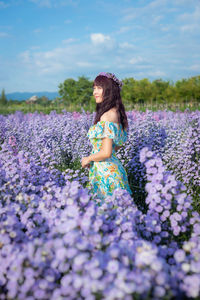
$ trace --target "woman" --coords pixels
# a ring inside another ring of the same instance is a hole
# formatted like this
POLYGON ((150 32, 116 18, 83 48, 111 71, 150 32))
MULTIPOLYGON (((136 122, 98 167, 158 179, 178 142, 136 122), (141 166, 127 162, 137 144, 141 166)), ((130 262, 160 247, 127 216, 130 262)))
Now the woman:
POLYGON ((83 157, 81 163, 83 168, 88 167, 90 168, 89 173, 89 182, 87 186, 90 189, 103 201, 107 196, 112 195, 114 189, 119 188, 126 189, 132 196, 132 192, 129 186, 126 172, 120 161, 116 156, 116 151, 121 148, 127 139, 127 132, 128 122, 124 106, 121 99, 120 92, 122 85, 122 83, 114 74, 102 72, 95 78, 93 85, 93 94, 96 100, 96 114, 94 124, 89 130, 87 134, 93 146, 91 155, 87 157, 83 157))

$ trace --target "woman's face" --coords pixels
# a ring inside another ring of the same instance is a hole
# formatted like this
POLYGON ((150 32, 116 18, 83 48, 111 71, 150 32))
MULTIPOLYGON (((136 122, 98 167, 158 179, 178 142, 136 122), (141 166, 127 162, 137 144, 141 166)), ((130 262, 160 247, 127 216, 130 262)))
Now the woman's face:
POLYGON ((100 86, 94 86, 93 89, 93 96, 95 97, 96 103, 101 103, 103 100, 103 88, 100 86))

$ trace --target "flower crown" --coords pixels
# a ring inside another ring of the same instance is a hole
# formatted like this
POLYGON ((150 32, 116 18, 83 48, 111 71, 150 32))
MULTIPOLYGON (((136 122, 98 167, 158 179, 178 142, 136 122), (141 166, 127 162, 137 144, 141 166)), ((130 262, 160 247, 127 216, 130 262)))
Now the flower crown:
POLYGON ((120 89, 121 90, 123 83, 123 82, 116 77, 114 73, 104 72, 102 72, 97 75, 99 76, 104 76, 111 79, 117 83, 120 89))

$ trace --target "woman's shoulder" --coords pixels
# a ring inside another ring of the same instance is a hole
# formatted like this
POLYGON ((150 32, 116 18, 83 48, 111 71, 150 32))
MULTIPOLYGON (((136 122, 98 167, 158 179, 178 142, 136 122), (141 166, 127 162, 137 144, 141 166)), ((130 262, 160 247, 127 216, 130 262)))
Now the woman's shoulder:
POLYGON ((118 118, 118 116, 116 108, 113 108, 103 114, 100 119, 100 121, 107 121, 117 123, 119 123, 118 118))

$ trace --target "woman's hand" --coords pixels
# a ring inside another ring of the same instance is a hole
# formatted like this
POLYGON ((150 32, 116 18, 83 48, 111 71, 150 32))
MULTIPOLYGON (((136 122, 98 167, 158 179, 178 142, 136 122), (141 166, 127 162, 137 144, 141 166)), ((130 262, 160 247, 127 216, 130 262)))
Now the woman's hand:
POLYGON ((91 166, 89 165, 91 161, 90 161, 89 157, 83 157, 81 161, 82 168, 88 167, 88 168, 91 166))

